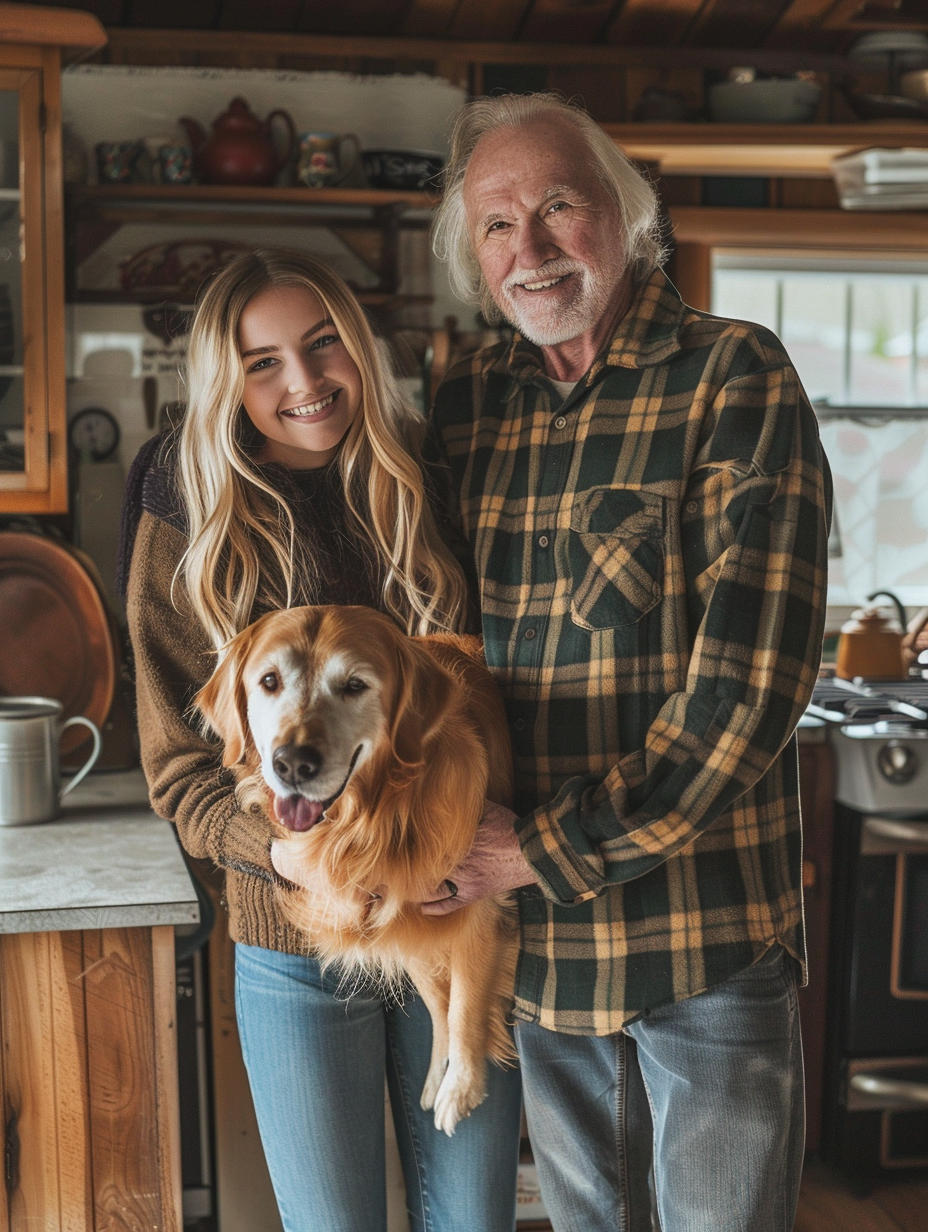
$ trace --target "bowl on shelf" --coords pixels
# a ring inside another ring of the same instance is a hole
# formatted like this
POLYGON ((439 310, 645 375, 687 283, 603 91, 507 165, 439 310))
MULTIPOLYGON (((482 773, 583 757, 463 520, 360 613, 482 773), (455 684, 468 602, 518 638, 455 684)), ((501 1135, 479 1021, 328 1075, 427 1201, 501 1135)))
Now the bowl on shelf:
POLYGON ((908 99, 923 103, 928 103, 928 70, 919 69, 904 73, 900 80, 901 94, 908 99))
POLYGON ((914 98, 892 95, 868 94, 858 94, 846 89, 842 91, 850 107, 858 119, 866 121, 899 119, 904 120, 921 120, 928 119, 928 103, 914 98))
POLYGON ((401 191, 413 191, 438 188, 436 178, 444 167, 444 156, 432 152, 403 150, 364 150, 360 156, 365 175, 371 187, 401 191))
POLYGON ((709 112, 713 121, 725 123, 808 123, 814 119, 822 94, 822 87, 816 82, 798 78, 774 78, 746 81, 727 81, 715 84, 709 89, 709 112))

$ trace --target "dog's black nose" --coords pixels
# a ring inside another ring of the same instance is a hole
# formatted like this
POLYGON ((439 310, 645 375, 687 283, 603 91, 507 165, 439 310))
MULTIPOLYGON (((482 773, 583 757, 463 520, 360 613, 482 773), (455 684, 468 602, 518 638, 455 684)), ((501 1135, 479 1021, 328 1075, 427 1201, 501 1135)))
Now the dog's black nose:
POLYGON ((295 791, 312 780, 318 775, 323 763, 323 755, 311 745, 283 745, 274 750, 272 764, 275 772, 282 782, 295 791))

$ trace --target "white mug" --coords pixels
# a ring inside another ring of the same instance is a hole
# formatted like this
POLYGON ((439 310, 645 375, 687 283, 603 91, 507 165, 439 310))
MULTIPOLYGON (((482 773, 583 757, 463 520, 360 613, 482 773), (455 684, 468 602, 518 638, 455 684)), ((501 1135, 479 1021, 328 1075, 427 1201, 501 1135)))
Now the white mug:
POLYGON ((51 820, 58 814, 61 798, 77 786, 97 761, 101 747, 101 737, 96 725, 83 716, 75 716, 61 723, 62 704, 57 700, 40 697, 0 697, 0 825, 21 825, 51 820), (93 737, 93 748, 89 758, 62 791, 58 753, 61 734, 70 727, 78 724, 88 727, 93 737))

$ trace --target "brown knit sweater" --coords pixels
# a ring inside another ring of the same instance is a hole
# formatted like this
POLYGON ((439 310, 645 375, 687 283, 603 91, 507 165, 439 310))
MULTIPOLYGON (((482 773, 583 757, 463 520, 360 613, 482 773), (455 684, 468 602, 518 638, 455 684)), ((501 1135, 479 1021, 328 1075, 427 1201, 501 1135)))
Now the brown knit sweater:
MULTIPOLYGON (((245 813, 235 801, 233 775, 221 766, 221 749, 201 736, 191 709, 191 699, 212 673, 216 658, 206 633, 188 604, 182 583, 171 589, 175 571, 187 544, 184 523, 176 501, 170 469, 153 458, 136 478, 141 507, 129 514, 130 560, 126 609, 135 660, 140 745, 153 810, 176 824, 183 847, 194 858, 209 858, 225 871, 225 897, 234 941, 298 954, 306 949, 299 935, 284 922, 276 907, 269 853, 272 829, 260 808, 245 813)), ((344 532, 344 505, 334 467, 316 471, 287 472, 275 467, 274 483, 286 498, 300 533, 313 545, 315 602, 381 606, 368 557, 344 532)), ((262 614, 258 604, 252 617, 262 614)))

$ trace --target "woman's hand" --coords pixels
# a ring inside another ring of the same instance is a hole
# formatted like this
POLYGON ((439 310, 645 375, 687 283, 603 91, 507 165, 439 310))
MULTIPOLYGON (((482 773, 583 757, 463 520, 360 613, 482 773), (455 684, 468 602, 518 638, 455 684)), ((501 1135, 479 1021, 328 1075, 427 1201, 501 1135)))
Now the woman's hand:
POLYGON ((525 859, 513 827, 517 815, 503 806, 487 801, 484 814, 469 852, 445 882, 435 889, 433 897, 420 905, 425 915, 441 915, 448 914, 483 897, 500 895, 519 887, 538 883, 535 872, 525 859))

